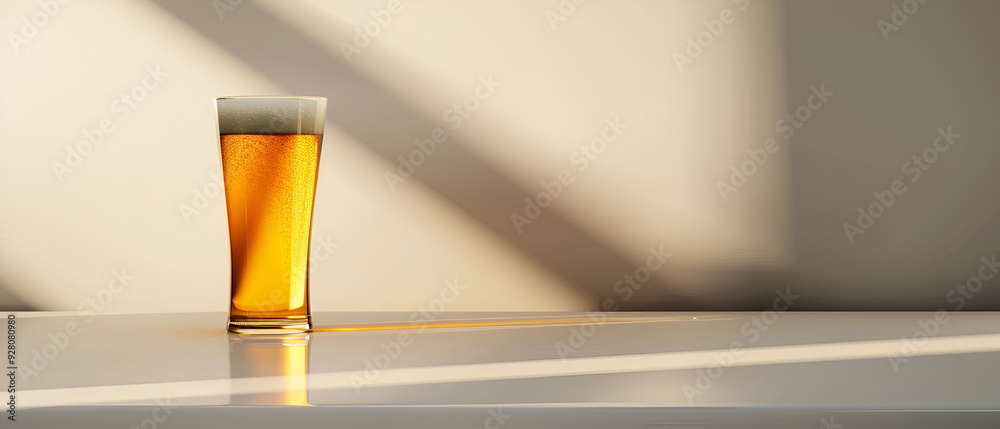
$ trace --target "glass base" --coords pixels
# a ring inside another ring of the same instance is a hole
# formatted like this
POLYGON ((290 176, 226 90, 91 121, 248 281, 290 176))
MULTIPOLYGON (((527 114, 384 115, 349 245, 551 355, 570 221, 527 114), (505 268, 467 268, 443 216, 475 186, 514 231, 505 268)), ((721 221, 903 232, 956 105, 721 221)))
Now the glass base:
POLYGON ((285 319, 251 319, 235 321, 230 319, 227 329, 230 332, 244 334, 280 334, 310 332, 312 328, 311 316, 304 319, 297 319, 293 320, 285 319))

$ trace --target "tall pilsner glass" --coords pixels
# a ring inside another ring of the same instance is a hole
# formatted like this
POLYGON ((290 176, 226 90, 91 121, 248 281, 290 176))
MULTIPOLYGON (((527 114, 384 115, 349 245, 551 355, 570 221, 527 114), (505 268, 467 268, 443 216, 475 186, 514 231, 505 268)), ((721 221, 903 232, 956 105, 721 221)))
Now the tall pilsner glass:
POLYGON ((231 252, 231 302, 228 331, 240 333, 264 333, 308 331, 312 328, 309 303, 309 259, 312 217, 327 100, 321 97, 223 97, 216 100, 231 252))

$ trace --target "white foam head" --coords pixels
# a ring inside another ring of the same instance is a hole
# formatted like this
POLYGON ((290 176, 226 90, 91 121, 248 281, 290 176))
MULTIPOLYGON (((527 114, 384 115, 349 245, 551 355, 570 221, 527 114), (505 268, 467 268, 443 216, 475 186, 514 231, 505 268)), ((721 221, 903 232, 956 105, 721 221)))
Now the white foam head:
POLYGON ((220 134, 323 134, 327 99, 323 97, 248 96, 224 97, 216 98, 216 107, 220 134))

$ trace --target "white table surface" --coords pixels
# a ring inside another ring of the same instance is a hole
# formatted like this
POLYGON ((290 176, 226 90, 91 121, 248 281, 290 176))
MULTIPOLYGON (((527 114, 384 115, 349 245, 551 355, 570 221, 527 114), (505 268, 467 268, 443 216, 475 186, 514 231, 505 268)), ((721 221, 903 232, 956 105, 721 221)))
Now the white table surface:
POLYGON ((162 428, 314 426, 321 427, 729 427, 806 428, 833 427, 1000 427, 1000 313, 919 313, 646 313, 594 314, 493 313, 441 314, 436 322, 455 320, 520 323, 512 326, 328 331, 324 328, 383 323, 415 328, 408 313, 314 313, 318 331, 305 336, 280 338, 227 334, 224 313, 116 315, 37 312, 17 313, 18 361, 17 423, 5 422, 10 427, 153 427, 162 428))

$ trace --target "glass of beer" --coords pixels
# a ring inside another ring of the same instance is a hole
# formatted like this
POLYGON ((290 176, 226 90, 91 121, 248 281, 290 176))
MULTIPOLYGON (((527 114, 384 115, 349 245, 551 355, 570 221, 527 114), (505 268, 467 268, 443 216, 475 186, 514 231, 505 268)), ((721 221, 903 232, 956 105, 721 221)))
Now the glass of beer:
POLYGON ((275 333, 306 332, 312 328, 309 303, 309 259, 312 217, 325 118, 326 97, 241 96, 216 98, 216 103, 231 252, 231 302, 228 331, 239 333, 275 333))

